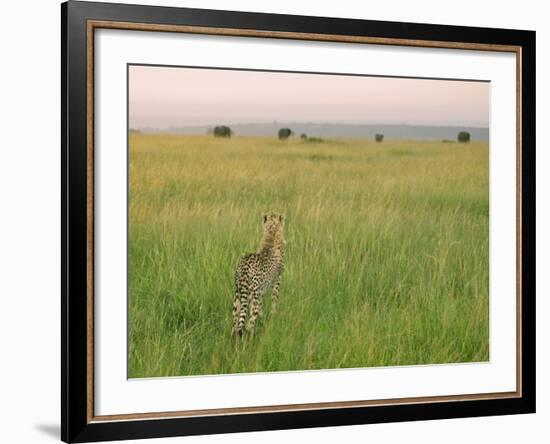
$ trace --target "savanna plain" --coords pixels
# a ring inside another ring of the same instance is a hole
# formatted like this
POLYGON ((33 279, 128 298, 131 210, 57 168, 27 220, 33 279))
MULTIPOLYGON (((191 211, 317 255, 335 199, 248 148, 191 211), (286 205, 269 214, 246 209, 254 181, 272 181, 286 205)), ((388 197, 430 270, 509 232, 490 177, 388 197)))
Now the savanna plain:
POLYGON ((266 137, 216 137, 130 133, 129 140, 128 344, 128 374, 129 378, 473 362, 489 360, 489 207, 488 146, 486 142, 458 143, 395 140, 337 139, 311 142, 294 138, 283 141, 266 137), (253 337, 231 337, 235 266, 242 254, 257 250, 262 234, 262 215, 269 211, 285 213, 286 256, 276 315, 271 316, 269 292, 264 299, 264 312, 253 337))

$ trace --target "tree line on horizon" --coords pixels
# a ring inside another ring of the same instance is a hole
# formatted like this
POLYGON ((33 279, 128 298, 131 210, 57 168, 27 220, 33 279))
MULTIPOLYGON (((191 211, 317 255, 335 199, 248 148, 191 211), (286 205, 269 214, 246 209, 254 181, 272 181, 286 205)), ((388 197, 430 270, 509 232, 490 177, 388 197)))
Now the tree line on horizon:
MULTIPOLYGON (((233 130, 228 126, 224 125, 220 125, 208 130, 206 134, 213 134, 214 137, 229 138, 234 134, 233 130)), ((284 127, 279 129, 277 135, 279 140, 286 140, 296 133, 290 128, 284 127)), ((460 131, 457 135, 457 141, 460 143, 469 143, 471 139, 470 133, 466 131, 460 131)), ((301 140, 313 142, 322 142, 323 138, 313 137, 308 137, 307 134, 303 133, 299 135, 301 140)), ((374 137, 374 140, 379 143, 383 142, 384 138, 384 134, 376 133, 374 137)), ((451 142, 453 141, 445 139, 444 142, 451 142)), ((129 132, 133 132, 132 128, 129 132)))

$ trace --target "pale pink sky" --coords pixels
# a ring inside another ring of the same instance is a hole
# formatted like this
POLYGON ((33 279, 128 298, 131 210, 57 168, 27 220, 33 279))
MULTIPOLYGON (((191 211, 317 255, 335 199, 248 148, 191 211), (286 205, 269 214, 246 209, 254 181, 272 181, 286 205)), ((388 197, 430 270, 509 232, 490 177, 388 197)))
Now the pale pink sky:
POLYGON ((282 73, 171 67, 129 66, 129 123, 131 128, 181 126, 246 123, 291 122, 336 123, 380 123, 471 126, 487 127, 489 122, 490 84, 483 82, 389 78, 354 76, 282 73))

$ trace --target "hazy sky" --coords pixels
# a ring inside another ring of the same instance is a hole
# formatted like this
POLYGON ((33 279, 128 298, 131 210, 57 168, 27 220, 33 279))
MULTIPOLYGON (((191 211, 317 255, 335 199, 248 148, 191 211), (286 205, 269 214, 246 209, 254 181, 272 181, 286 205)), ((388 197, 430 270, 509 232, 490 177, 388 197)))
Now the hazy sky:
POLYGON ((282 73, 169 67, 131 66, 129 73, 129 123, 131 128, 229 124, 246 123, 295 122, 330 123, 380 123, 473 126, 489 126, 490 83, 478 82, 329 75, 282 73))

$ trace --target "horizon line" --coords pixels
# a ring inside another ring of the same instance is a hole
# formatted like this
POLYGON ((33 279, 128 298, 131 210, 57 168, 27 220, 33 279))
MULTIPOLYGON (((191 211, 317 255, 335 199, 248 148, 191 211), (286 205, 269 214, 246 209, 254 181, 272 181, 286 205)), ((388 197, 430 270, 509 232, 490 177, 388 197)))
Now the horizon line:
POLYGON ((249 122, 225 122, 221 120, 213 124, 190 124, 178 125, 160 126, 144 125, 136 126, 128 125, 128 129, 160 129, 164 130, 168 129, 189 128, 213 128, 220 125, 232 125, 236 126, 255 125, 281 125, 285 126, 296 125, 308 125, 331 126, 397 126, 420 127, 460 128, 464 127, 480 129, 490 129, 490 124, 470 123, 465 124, 447 123, 405 123, 383 122, 366 123, 346 122, 338 122, 300 121, 283 121, 249 122))

